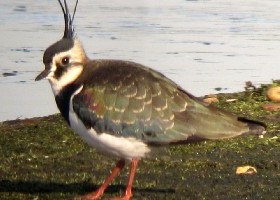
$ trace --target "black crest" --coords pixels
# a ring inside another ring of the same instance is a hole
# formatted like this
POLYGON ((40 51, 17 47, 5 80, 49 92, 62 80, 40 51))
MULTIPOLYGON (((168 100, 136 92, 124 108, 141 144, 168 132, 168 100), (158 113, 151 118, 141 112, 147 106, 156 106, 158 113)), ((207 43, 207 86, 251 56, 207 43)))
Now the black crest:
POLYGON ((64 6, 63 3, 62 4, 61 0, 58 0, 59 3, 62 9, 64 16, 65 24, 65 28, 63 38, 67 38, 70 39, 74 37, 74 27, 73 23, 76 10, 78 2, 78 0, 76 0, 76 2, 73 14, 72 17, 70 13, 69 14, 69 10, 68 6, 66 2, 66 0, 64 0, 64 6))

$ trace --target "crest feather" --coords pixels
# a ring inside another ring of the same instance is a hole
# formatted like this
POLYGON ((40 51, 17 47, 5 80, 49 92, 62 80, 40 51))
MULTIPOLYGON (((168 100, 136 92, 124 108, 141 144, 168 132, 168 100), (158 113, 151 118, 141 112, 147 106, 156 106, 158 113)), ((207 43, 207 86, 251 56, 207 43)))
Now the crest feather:
POLYGON ((65 38, 70 39, 74 37, 74 25, 73 23, 76 10, 78 2, 78 0, 76 0, 76 2, 72 16, 71 15, 69 11, 69 9, 66 0, 64 0, 64 4, 60 1, 62 0, 58 0, 58 1, 60 5, 64 15, 65 27, 63 38, 65 38))

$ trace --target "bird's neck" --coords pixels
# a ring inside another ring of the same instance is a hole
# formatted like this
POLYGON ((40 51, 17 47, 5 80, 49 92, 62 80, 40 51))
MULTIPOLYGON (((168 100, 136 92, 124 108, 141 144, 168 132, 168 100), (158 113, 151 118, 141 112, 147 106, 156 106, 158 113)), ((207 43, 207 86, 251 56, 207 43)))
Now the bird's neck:
POLYGON ((65 120, 67 121, 68 125, 70 125, 69 117, 70 103, 72 95, 82 86, 78 84, 69 84, 62 89, 59 94, 55 95, 55 98, 57 106, 65 120))

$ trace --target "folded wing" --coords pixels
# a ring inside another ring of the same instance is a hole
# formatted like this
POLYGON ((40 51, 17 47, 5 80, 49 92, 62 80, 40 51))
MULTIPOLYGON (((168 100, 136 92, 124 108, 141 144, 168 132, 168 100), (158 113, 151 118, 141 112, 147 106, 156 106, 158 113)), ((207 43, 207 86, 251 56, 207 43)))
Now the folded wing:
POLYGON ((94 128, 96 132, 100 134, 105 132, 122 137, 132 137, 154 145, 161 145, 173 143, 188 142, 196 140, 215 139, 220 139, 233 137, 250 131, 248 124, 240 121, 236 116, 211 106, 207 106, 161 74, 150 69, 135 63, 120 61, 110 61, 102 62, 97 60, 90 64, 96 67, 87 70, 93 70, 93 75, 85 80, 82 91, 73 98, 73 109, 82 120, 87 128, 94 128))

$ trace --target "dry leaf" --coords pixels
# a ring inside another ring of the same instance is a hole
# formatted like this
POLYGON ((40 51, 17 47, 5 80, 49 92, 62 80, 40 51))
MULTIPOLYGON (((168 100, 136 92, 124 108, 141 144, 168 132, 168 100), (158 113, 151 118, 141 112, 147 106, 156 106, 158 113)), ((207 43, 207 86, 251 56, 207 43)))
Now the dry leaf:
POLYGON ((218 97, 217 99, 217 95, 210 94, 210 95, 205 96, 203 99, 204 102, 208 104, 219 102, 218 97))
POLYGON ((234 102, 238 100, 239 99, 227 99, 226 102, 230 102, 228 103, 233 102, 234 102))
POLYGON ((270 103, 262 105, 263 109, 267 111, 279 111, 280 109, 280 103, 270 103))
POLYGON ((236 172, 237 175, 250 174, 256 174, 257 172, 256 168, 252 166, 239 166, 241 167, 237 167, 236 172))
POLYGON ((269 99, 276 102, 280 102, 280 88, 279 86, 276 86, 269 88, 266 95, 267 95, 268 99, 269 99))

